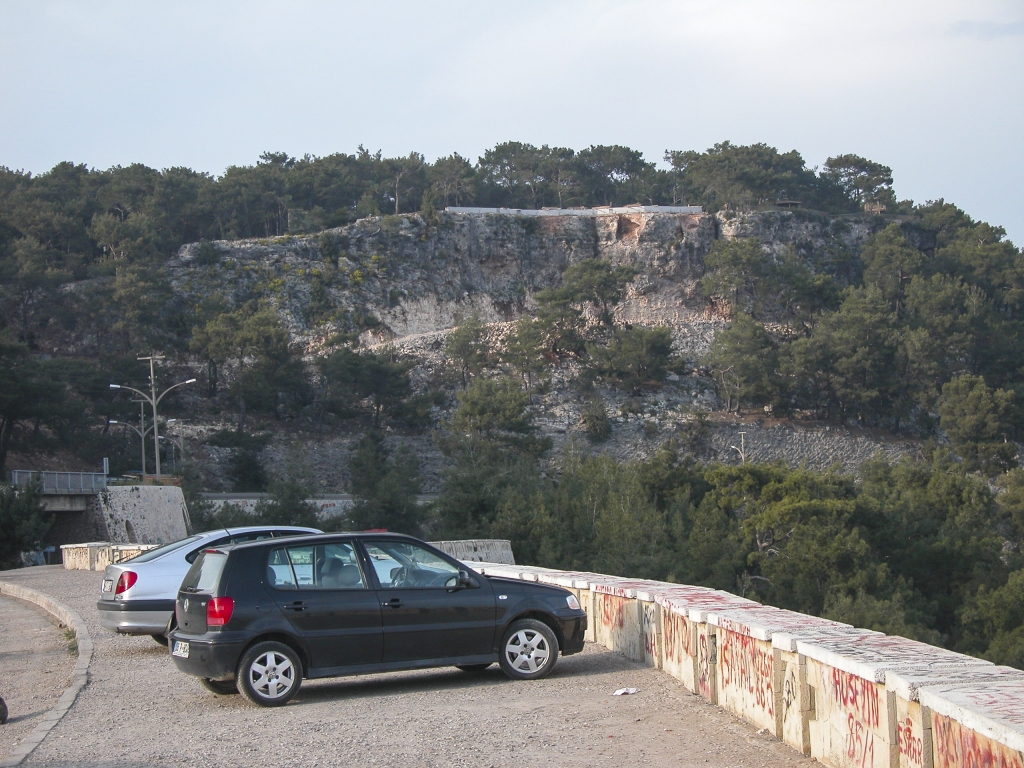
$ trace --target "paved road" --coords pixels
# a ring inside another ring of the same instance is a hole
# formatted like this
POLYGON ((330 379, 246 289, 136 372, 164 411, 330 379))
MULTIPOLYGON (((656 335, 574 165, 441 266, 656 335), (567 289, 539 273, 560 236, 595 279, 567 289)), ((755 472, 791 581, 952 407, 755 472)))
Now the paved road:
POLYGON ((355 764, 378 766, 587 766, 810 766, 812 761, 689 693, 671 677, 593 645, 579 655, 560 659, 553 676, 537 682, 513 682, 494 669, 474 676, 450 669, 306 682, 293 702, 282 709, 255 709, 238 696, 216 697, 174 669, 164 649, 150 639, 119 637, 100 629, 94 605, 102 574, 41 567, 0 573, 0 578, 46 592, 80 612, 89 626, 96 648, 88 685, 70 712, 26 763, 31 766, 137 766, 186 764, 190 766, 337 766, 355 764), (637 695, 612 697, 611 692, 620 687, 638 687, 637 695))
POLYGON ((6 702, 10 712, 8 723, 0 727, 0 759, 6 756, 20 740, 29 734, 41 718, 47 713, 70 683, 75 660, 69 650, 69 644, 63 630, 39 607, 8 596, 0 596, 0 694, 6 702))

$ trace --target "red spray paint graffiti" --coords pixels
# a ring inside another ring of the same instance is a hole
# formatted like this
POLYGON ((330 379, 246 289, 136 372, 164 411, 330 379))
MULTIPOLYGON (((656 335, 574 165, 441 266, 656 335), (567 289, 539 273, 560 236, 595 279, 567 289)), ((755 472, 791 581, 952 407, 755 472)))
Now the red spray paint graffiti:
POLYGON ((846 755, 860 767, 874 765, 874 735, 853 713, 849 713, 847 720, 848 730, 846 755))
POLYGON ((664 653, 667 659, 672 662, 681 663, 686 659, 693 656, 693 648, 692 633, 687 618, 667 610, 663 610, 663 631, 664 653))
POLYGON ((1020 753, 995 742, 963 726, 959 722, 938 714, 933 714, 933 735, 935 754, 935 768, 1024 768, 1020 753))
POLYGON ((913 764, 918 765, 922 764, 923 756, 923 742, 921 738, 913 736, 913 726, 911 718, 907 716, 903 722, 897 722, 897 740, 899 753, 906 756, 907 760, 913 764))
POLYGON ((875 684, 861 677, 833 668, 831 672, 831 686, 834 700, 842 706, 845 710, 853 712, 861 722, 872 728, 879 726, 879 696, 875 684))
POLYGON ((611 628, 616 627, 620 629, 624 627, 625 620, 619 600, 607 594, 601 594, 602 612, 602 623, 604 627, 611 628))
POLYGON ((875 751, 875 735, 873 730, 879 726, 880 716, 880 699, 877 686, 871 681, 832 667, 829 678, 832 699, 847 713, 847 735, 846 754, 854 765, 865 766, 873 764, 875 751))
POLYGON ((723 686, 734 686, 746 691, 753 696, 757 707, 767 711, 769 716, 774 715, 773 674, 773 658, 771 652, 761 649, 754 638, 729 631, 723 631, 720 640, 719 661, 723 686))

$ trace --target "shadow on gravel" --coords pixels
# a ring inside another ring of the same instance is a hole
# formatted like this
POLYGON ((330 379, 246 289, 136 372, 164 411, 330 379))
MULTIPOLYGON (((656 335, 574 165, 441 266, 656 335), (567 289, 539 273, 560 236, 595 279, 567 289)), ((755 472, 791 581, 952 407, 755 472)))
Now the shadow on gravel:
POLYGON ((8 724, 13 724, 45 714, 49 710, 39 710, 32 712, 13 716, 9 716, 6 722, 8 724))
MULTIPOLYGON (((296 697, 296 703, 356 698, 389 696, 425 692, 452 691, 472 688, 531 683, 509 679, 495 664, 483 672, 469 673, 448 667, 429 670, 380 674, 343 678, 331 678, 305 682, 296 697)), ((612 652, 582 654, 560 659, 549 679, 585 677, 645 668, 645 666, 612 652)))
POLYGON ((181 763, 172 756, 168 756, 166 760, 159 763, 133 761, 127 761, 123 759, 111 760, 83 760, 72 762, 62 761, 40 760, 30 757, 32 768, 151 768, 155 765, 181 763))

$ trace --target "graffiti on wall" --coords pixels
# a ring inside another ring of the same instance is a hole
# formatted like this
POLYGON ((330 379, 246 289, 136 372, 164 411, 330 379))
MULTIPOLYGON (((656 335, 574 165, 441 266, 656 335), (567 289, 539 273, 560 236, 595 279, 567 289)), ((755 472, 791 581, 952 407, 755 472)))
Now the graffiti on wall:
POLYGON ((642 625, 643 640, 645 657, 657 659, 657 616, 655 603, 641 603, 642 625))
POLYGON ((898 749, 900 755, 905 757, 908 762, 915 765, 921 765, 923 760, 923 739, 915 735, 912 719, 908 716, 897 722, 896 729, 898 749))
POLYGON ((719 660, 722 683, 724 687, 735 687, 746 691, 753 699, 757 707, 767 712, 770 717, 774 715, 773 670, 773 657, 771 651, 762 649, 754 638, 729 631, 723 631, 719 640, 719 660))
POLYGON ((878 728, 880 720, 880 698, 876 684, 856 675, 834 668, 822 672, 829 678, 825 681, 834 701, 846 715, 846 755, 854 765, 862 766, 873 765, 875 756, 875 738, 874 729, 878 728))
POLYGON ((712 640, 706 632, 701 632, 698 645, 698 685, 700 693, 706 698, 710 700, 712 697, 712 688, 713 676, 711 667, 714 663, 712 640))
POLYGON ((605 628, 612 629, 612 628, 623 629, 625 624, 625 618, 621 601, 607 594, 601 594, 601 614, 602 624, 605 628))
POLYGON ((991 740, 945 716, 933 713, 934 768, 1024 768, 1024 759, 1020 753, 991 740))
POLYGON ((789 668, 785 677, 782 700, 783 706, 783 714, 784 718, 788 717, 790 710, 796 702, 797 696, 797 681, 796 676, 792 668, 789 668))
POLYGON ((667 660, 677 663, 682 663, 688 658, 693 656, 692 639, 692 632, 687 618, 666 609, 663 613, 663 631, 664 653, 667 660))

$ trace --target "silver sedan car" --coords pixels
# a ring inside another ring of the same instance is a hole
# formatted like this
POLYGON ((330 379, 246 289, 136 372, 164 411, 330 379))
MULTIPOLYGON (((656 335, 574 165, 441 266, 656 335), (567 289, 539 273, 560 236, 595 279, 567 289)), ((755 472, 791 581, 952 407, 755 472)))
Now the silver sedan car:
POLYGON ((200 552, 206 548, 271 538, 323 532, 313 528, 290 526, 250 526, 219 529, 194 535, 146 552, 125 562, 106 566, 97 608, 104 628, 121 634, 149 635, 162 644, 166 644, 179 587, 184 577, 200 552))

